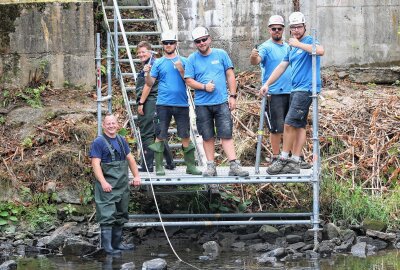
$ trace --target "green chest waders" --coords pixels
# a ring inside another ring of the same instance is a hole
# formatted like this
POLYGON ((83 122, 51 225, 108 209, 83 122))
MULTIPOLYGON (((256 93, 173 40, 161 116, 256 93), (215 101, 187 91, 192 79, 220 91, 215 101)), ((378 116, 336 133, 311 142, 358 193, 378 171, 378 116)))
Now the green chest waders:
MULTIPOLYGON (((112 161, 109 163, 101 163, 102 172, 106 180, 112 187, 112 192, 104 192, 100 183, 96 180, 95 189, 96 214, 97 222, 102 226, 121 226, 128 221, 128 213, 129 193, 130 195, 129 187, 128 162, 126 159, 117 161, 115 158, 115 150, 107 140, 107 139, 103 137, 111 154, 112 161)), ((119 144, 125 158, 126 154, 121 141, 117 138, 119 144)))

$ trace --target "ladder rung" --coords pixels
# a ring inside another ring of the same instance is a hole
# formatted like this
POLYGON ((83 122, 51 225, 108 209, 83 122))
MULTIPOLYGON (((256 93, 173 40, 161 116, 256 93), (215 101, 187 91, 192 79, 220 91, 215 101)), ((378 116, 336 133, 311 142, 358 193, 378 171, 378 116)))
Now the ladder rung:
POLYGON ((122 76, 132 76, 133 78, 134 74, 135 73, 121 73, 122 76))
MULTIPOLYGON (((157 22, 157 20, 153 18, 149 18, 145 19, 121 19, 123 23, 126 22, 130 22, 134 23, 139 22, 157 22)), ((112 22, 115 20, 113 19, 108 19, 108 22, 112 22)))
POLYGON ((131 100, 130 99, 129 104, 133 106, 137 105, 137 104, 136 100, 131 100))
POLYGON ((181 143, 177 143, 175 144, 168 144, 169 148, 175 148, 173 149, 180 148, 181 148, 182 144, 181 143))
MULTIPOLYGON (((130 62, 129 59, 118 59, 118 62, 121 63, 129 63, 130 62)), ((132 59, 134 63, 140 63, 141 62, 140 59, 136 58, 134 59, 132 59)))
MULTIPOLYGON (((162 47, 162 45, 151 45, 152 49, 161 49, 162 47)), ((129 48, 132 49, 136 49, 137 47, 137 45, 129 45, 129 48)), ((125 49, 127 48, 123 45, 119 45, 118 48, 119 49, 125 49)))
MULTIPOLYGON (((140 10, 153 9, 153 7, 151 6, 118 6, 120 10, 126 9, 135 10, 140 10)), ((114 9, 114 6, 105 6, 105 9, 114 9)))
POLYGON ((125 90, 129 92, 131 92, 135 91, 136 87, 134 86, 132 87, 125 87, 125 90))
MULTIPOLYGON (((159 35, 162 33, 158 31, 140 31, 138 32, 125 32, 125 35, 128 36, 137 36, 154 35, 159 35)), ((117 31, 118 35, 122 35, 122 32, 118 32, 117 31)), ((114 35, 114 32, 111 32, 111 35, 114 35)))

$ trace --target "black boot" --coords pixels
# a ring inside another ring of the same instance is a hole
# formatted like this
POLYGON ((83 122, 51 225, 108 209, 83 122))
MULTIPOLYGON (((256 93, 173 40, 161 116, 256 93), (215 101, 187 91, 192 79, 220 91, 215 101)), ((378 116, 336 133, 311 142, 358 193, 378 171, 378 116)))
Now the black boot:
POLYGON ((112 247, 117 250, 130 250, 134 249, 134 245, 132 244, 123 244, 122 241, 122 226, 116 226, 112 228, 112 247))
POLYGON ((101 245, 103 249, 104 247, 105 252, 110 255, 117 255, 121 254, 121 251, 119 250, 113 249, 112 244, 111 246, 112 238, 112 228, 110 227, 101 227, 101 245))
POLYGON ((174 170, 175 168, 176 167, 174 163, 172 154, 168 144, 165 140, 164 143, 164 150, 163 154, 166 162, 165 168, 169 170, 174 170))
POLYGON ((153 172, 154 152, 150 149, 149 149, 147 144, 143 144, 144 159, 143 158, 142 156, 141 166, 138 170, 141 172, 147 172, 148 169, 149 172, 153 172), (145 164, 144 161, 146 162, 147 168, 147 170, 145 164))

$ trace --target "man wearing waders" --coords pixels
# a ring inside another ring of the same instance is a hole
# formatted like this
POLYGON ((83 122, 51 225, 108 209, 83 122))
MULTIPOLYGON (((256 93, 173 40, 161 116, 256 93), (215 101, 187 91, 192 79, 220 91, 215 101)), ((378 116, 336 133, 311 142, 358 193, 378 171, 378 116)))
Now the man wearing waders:
MULTIPOLYGON (((279 158, 270 166, 266 169, 268 174, 300 174, 300 159, 301 151, 305 142, 305 130, 309 108, 312 102, 312 57, 313 37, 304 35, 306 31, 305 24, 305 16, 300 12, 294 12, 289 17, 289 21, 291 37, 288 42, 290 49, 282 61, 276 68, 267 81, 260 90, 260 94, 264 95, 269 92, 269 87, 279 78, 290 65, 292 69, 292 90, 290 100, 290 106, 285 120, 282 151, 279 158), (288 157, 291 150, 292 156, 288 157)), ((316 40, 316 56, 317 93, 319 93, 321 88, 320 65, 320 56, 324 56, 324 48, 316 40)))
POLYGON ((176 51, 177 45, 177 37, 175 32, 169 30, 161 33, 161 40, 164 52, 164 56, 156 60, 154 64, 151 68, 150 74, 146 78, 146 86, 152 87, 157 78, 158 83, 158 93, 156 110, 158 123, 156 125, 156 142, 148 147, 154 151, 156 163, 156 175, 166 175, 162 163, 162 154, 164 150, 164 143, 168 136, 168 129, 173 116, 177 126, 177 134, 182 140, 182 148, 184 156, 184 160, 186 165, 186 173, 194 175, 199 175, 202 173, 195 167, 195 155, 194 157, 195 148, 193 144, 190 140, 190 129, 189 106, 185 83, 183 79, 184 69, 187 60, 183 57, 179 56, 176 51))
POLYGON ((232 136, 233 126, 231 111, 236 109, 237 89, 235 75, 233 69, 233 64, 229 56, 223 49, 211 48, 211 37, 208 31, 205 27, 197 27, 192 32, 192 37, 197 50, 188 57, 188 63, 185 72, 185 79, 188 86, 195 89, 196 121, 197 127, 203 138, 203 145, 207 160, 207 166, 202 176, 209 177, 216 176, 217 172, 214 160, 215 146, 215 137, 220 137, 223 149, 229 161, 230 167, 228 174, 231 176, 236 176, 245 177, 249 175, 249 171, 244 171, 236 157, 233 138, 232 136), (230 90, 228 96, 227 86, 230 90))
MULTIPOLYGON (((143 153, 139 171, 145 172, 146 171, 153 172, 154 152, 149 147, 149 145, 153 144, 155 139, 155 128, 154 119, 156 108, 156 103, 158 88, 158 81, 155 82, 152 87, 148 87, 145 83, 145 76, 149 71, 155 60, 154 55, 156 52, 152 51, 152 48, 149 42, 145 41, 141 41, 137 46, 137 55, 143 66, 143 69, 138 74, 135 87, 136 91, 138 108, 138 124, 140 131, 143 153), (146 169, 145 163, 147 167, 146 169)), ((164 157, 166 161, 166 168, 172 171, 175 167, 172 155, 168 146, 168 144, 165 144, 164 151, 164 157)))
POLYGON ((121 253, 121 250, 129 250, 134 248, 133 244, 122 244, 122 230, 124 223, 128 222, 129 185, 140 185, 141 182, 137 166, 133 156, 130 152, 129 146, 125 139, 117 134, 118 128, 117 118, 113 115, 106 115, 102 124, 103 134, 95 139, 91 146, 90 155, 92 167, 96 178, 95 189, 96 218, 101 228, 101 245, 107 254, 115 255, 121 253), (134 176, 134 181, 129 182, 128 167, 134 176))

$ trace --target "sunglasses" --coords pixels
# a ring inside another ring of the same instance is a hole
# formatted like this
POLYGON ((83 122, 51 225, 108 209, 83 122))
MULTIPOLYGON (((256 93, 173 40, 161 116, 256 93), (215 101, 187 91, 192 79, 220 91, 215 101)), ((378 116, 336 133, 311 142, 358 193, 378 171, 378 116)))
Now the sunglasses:
POLYGON ((172 45, 176 44, 176 41, 162 41, 162 44, 165 45, 172 45))
POLYGON ((200 44, 202 42, 206 42, 208 39, 208 37, 206 37, 202 39, 197 39, 193 41, 197 44, 200 44))
POLYGON ((271 31, 281 31, 284 29, 279 27, 278 28, 274 27, 273 27, 269 29, 273 30, 271 31))

